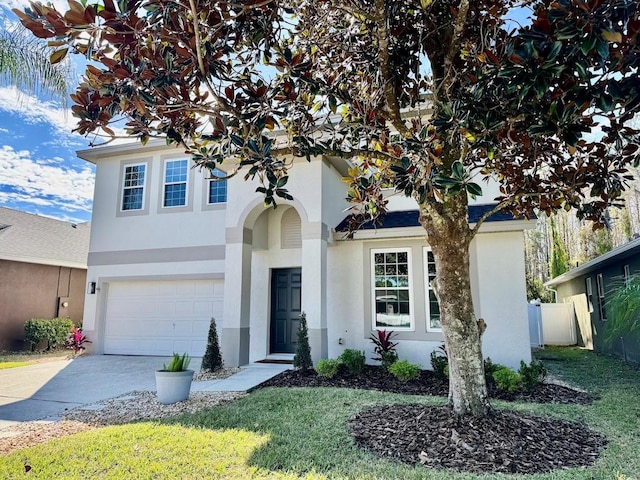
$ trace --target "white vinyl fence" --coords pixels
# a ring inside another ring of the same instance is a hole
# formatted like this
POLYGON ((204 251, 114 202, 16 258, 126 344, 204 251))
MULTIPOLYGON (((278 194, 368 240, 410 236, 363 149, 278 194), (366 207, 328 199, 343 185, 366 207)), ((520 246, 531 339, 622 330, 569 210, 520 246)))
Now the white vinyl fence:
POLYGON ((528 304, 529 329, 531 344, 532 347, 540 347, 544 345, 575 345, 577 341, 576 328, 572 303, 553 303, 551 304, 528 304))

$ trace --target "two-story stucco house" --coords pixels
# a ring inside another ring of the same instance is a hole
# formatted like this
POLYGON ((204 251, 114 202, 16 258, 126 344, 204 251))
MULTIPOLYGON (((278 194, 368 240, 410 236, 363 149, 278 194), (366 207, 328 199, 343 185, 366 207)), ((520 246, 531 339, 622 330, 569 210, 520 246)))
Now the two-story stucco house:
MULTIPOLYGON (((151 143, 144 147, 137 144, 104 147, 79 152, 80 157, 96 165, 96 182, 87 280, 88 286, 83 325, 97 354, 167 355, 182 351, 198 357, 204 353, 210 319, 216 318, 225 364, 241 365, 294 351, 299 314, 306 311, 313 359, 336 357, 346 348, 364 349, 371 358, 370 333, 375 329, 391 329, 399 333, 399 356, 429 367, 429 353, 442 342, 438 318, 438 304, 428 282, 435 274, 433 259, 418 220, 415 202, 395 195, 389 200, 392 211, 381 228, 360 230, 351 241, 338 230, 346 215, 345 187, 341 179, 347 170, 344 160, 327 158, 295 160, 287 187, 295 200, 280 202, 278 209, 264 208, 262 196, 255 192, 257 184, 237 176, 224 181, 211 181, 209 172, 192 168, 192 162, 179 150, 151 143)), ((534 225, 499 214, 484 224, 471 248, 473 293, 477 316, 485 319, 489 326, 483 337, 484 354, 501 363, 515 367, 521 359, 530 360, 524 269, 523 230, 534 225)), ((489 207, 481 204, 472 205, 470 223, 489 207)), ((486 191, 486 202, 497 196, 486 191)))

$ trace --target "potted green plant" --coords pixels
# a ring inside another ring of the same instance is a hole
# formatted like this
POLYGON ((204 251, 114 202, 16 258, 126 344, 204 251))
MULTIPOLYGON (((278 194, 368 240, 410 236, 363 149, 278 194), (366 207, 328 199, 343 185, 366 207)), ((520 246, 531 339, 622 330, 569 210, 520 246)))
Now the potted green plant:
POLYGON ((156 384, 158 401, 163 404, 171 404, 186 400, 188 398, 193 377, 195 371, 187 369, 190 363, 190 358, 186 352, 182 355, 174 353, 172 358, 168 365, 164 364, 162 369, 156 371, 156 384))

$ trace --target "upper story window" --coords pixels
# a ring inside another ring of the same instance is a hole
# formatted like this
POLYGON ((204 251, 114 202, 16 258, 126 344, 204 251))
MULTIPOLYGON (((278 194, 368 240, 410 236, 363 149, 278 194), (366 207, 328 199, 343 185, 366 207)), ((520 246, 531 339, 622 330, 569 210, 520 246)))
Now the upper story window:
POLYGON ((212 173, 212 178, 208 182, 208 198, 207 203, 210 204, 226 203, 227 199, 227 180, 220 180, 226 178, 226 173, 218 169, 214 169, 211 173, 212 173))
POLYGON ((414 325, 412 300, 411 271, 411 249, 372 249, 371 256, 373 279, 372 283, 373 311, 374 315, 373 322, 373 329, 391 328, 395 330, 414 330, 414 325))
POLYGON ((122 204, 121 208, 123 211, 140 210, 144 209, 144 194, 146 174, 146 164, 131 164, 124 166, 124 176, 123 187, 122 204))
POLYGON ((425 265, 424 269, 426 274, 425 283, 426 293, 425 297, 427 325, 427 331, 441 332, 440 317, 440 310, 438 300, 435 294, 432 283, 436 276, 436 268, 435 259, 432 251, 424 247, 424 261, 425 265))
POLYGON ((179 207, 186 206, 187 202, 188 161, 186 159, 182 160, 168 160, 165 164, 164 186, 163 203, 163 207, 179 207))

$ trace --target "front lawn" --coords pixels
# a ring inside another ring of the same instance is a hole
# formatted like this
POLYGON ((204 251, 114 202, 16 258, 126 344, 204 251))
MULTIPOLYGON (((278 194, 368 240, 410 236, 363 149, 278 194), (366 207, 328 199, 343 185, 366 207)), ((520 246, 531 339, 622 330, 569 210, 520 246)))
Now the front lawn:
POLYGON ((49 352, 0 352, 0 370, 4 369, 20 367, 42 362, 67 359, 72 354, 72 350, 59 349, 61 350, 53 350, 49 352))
POLYGON ((540 353, 554 374, 601 397, 592 406, 493 402, 497 407, 585 422, 593 429, 608 436, 610 443, 593 468, 560 470, 546 474, 519 476, 466 474, 414 467, 382 459, 358 449, 348 433, 346 420, 370 406, 402 403, 443 404, 442 397, 419 397, 371 391, 328 388, 276 388, 260 390, 231 404, 157 423, 142 423, 108 427, 75 435, 0 457, 0 478, 76 479, 205 479, 276 478, 309 479, 315 478, 468 480, 473 479, 546 479, 551 480, 588 479, 637 480, 640 467, 640 371, 613 359, 574 349, 549 349, 540 353), (25 478, 25 462, 32 469, 25 478))

